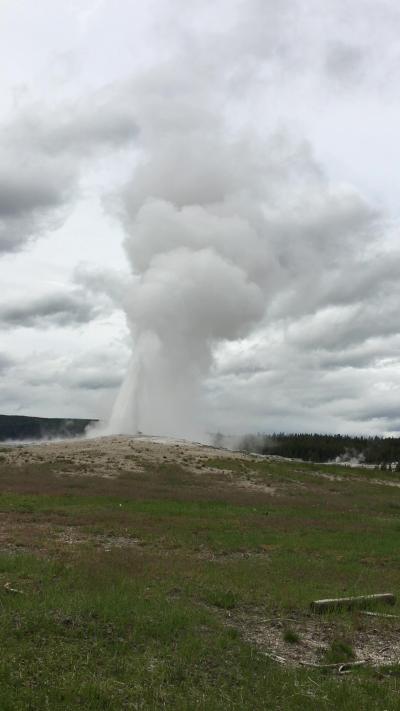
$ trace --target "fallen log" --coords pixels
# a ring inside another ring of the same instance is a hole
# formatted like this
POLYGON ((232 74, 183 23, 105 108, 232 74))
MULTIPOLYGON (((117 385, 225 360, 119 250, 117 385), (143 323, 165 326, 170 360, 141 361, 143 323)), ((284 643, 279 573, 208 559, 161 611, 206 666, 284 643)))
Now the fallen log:
POLYGON ((356 608, 360 609, 367 608, 374 603, 385 603, 391 605, 395 605, 396 599, 394 595, 390 593, 385 593, 383 594, 376 594, 353 597, 348 597, 318 600, 311 602, 310 607, 313 612, 323 613, 326 612, 343 609, 352 609, 356 608))
POLYGON ((383 613, 368 611, 360 611, 360 615, 367 616, 383 618, 400 619, 400 615, 398 615, 383 613))

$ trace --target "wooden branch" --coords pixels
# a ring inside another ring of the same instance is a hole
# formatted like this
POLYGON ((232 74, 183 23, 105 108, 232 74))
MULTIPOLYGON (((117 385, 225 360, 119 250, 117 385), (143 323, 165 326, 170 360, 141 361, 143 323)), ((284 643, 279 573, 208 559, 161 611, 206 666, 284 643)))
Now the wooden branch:
MULTIPOLYGON (((336 671, 339 673, 344 673, 349 672, 352 668, 366 665, 367 661, 363 660, 329 664, 319 664, 303 660, 299 660, 298 665, 316 669, 336 671)), ((286 665, 290 665, 290 661, 278 655, 272 653, 264 652, 263 655, 278 663, 286 665)))
POLYGON ((358 667, 366 665, 368 661, 363 660, 359 661, 345 662, 340 663, 330 664, 318 664, 310 662, 304 661, 299 661, 300 665, 318 669, 327 670, 336 670, 340 673, 344 673, 354 667, 358 667))
POLYGON ((287 664, 289 663, 288 660, 278 655, 272 653, 264 652, 263 651, 264 656, 265 656, 281 664, 287 664))
POLYGON ((310 606, 312 611, 322 613, 346 608, 347 609, 352 609, 356 608, 360 609, 368 607, 373 603, 377 603, 381 602, 386 604, 395 605, 396 599, 394 595, 390 593, 385 593, 383 594, 377 594, 354 597, 349 597, 317 600, 312 602, 310 606))

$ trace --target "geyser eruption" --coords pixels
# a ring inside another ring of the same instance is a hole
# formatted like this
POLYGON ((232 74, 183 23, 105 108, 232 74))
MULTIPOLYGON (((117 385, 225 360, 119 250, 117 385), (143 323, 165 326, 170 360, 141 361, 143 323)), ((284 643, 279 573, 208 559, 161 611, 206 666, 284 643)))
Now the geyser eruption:
POLYGON ((264 312, 270 265, 265 245, 255 225, 261 218, 261 210, 247 194, 247 187, 240 181, 240 170, 244 168, 245 147, 237 145, 225 146, 207 134, 193 138, 195 151, 190 156, 190 136, 185 152, 183 136, 154 148, 147 162, 137 170, 135 179, 124 195, 125 221, 129 235, 125 244, 134 274, 132 284, 125 305, 134 345, 132 363, 114 409, 111 426, 114 431, 142 431, 198 436, 202 428, 201 384, 211 365, 213 350, 220 341, 245 336, 251 325, 260 320, 264 312), (160 179, 160 172, 166 175, 163 183, 160 179))
POLYGON ((173 249, 168 253, 154 255, 132 286, 127 310, 134 340, 134 353, 129 372, 116 404, 113 416, 113 429, 127 428, 131 431, 160 432, 172 434, 198 435, 201 420, 195 416, 200 414, 200 384, 211 363, 213 345, 225 338, 233 338, 245 333, 248 325, 262 315, 264 308, 262 290, 249 280, 245 272, 209 247, 192 248, 182 246, 173 249))
POLYGON ((118 211, 126 232, 125 247, 132 269, 132 282, 124 303, 132 338, 132 362, 114 408, 109 427, 110 432, 162 434, 198 437, 208 429, 202 401, 202 386, 212 364, 215 351, 221 343, 245 337, 270 314, 283 321, 288 310, 315 308, 329 288, 334 289, 334 277, 338 270, 338 257, 346 248, 348 256, 361 236, 365 241, 371 226, 371 212, 356 192, 347 187, 332 188, 313 159, 307 143, 294 143, 280 131, 265 139, 254 130, 234 130, 221 109, 216 110, 214 99, 204 87, 192 86, 192 75, 184 65, 174 66, 157 81, 150 76, 129 86, 137 105, 137 122, 140 129, 140 156, 133 177, 118 197, 118 211))

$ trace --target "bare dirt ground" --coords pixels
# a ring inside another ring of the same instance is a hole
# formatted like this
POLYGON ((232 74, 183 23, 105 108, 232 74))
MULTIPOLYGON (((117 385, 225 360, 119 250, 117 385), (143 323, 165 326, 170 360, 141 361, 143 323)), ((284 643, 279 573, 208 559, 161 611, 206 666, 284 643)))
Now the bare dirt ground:
POLYGON ((348 640, 354 652, 354 662, 367 664, 376 667, 381 667, 397 664, 400 657, 400 618, 384 619, 365 616, 360 612, 354 616, 350 627, 347 619, 343 627, 335 617, 301 614, 294 614, 265 618, 259 610, 239 612, 231 611, 226 617, 226 624, 240 630, 242 637, 261 651, 282 664, 290 666, 326 666, 324 657, 333 638, 340 637, 348 640), (285 641, 285 633, 288 629, 295 634, 298 641, 294 642, 285 641))

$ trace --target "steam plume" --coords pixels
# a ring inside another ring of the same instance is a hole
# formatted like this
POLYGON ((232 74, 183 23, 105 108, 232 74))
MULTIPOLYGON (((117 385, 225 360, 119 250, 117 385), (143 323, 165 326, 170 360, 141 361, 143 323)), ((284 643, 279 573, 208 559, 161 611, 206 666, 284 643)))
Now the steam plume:
POLYGON ((119 213, 126 229, 125 247, 132 269, 132 283, 124 301, 133 344, 132 361, 109 424, 112 432, 137 432, 198 436, 206 429, 206 417, 202 402, 202 386, 212 366, 214 353, 222 343, 244 337, 267 320, 271 313, 284 320, 287 310, 313 311, 324 297, 322 282, 315 288, 320 273, 332 277, 328 281, 332 293, 343 247, 350 268, 357 240, 369 238, 374 215, 351 187, 330 185, 312 157, 308 143, 291 141, 282 130, 266 138, 254 131, 236 130, 221 110, 211 113, 214 97, 202 87, 193 87, 185 71, 174 66, 154 87, 151 77, 134 83, 132 90, 137 104, 142 156, 132 179, 119 196, 119 213))

